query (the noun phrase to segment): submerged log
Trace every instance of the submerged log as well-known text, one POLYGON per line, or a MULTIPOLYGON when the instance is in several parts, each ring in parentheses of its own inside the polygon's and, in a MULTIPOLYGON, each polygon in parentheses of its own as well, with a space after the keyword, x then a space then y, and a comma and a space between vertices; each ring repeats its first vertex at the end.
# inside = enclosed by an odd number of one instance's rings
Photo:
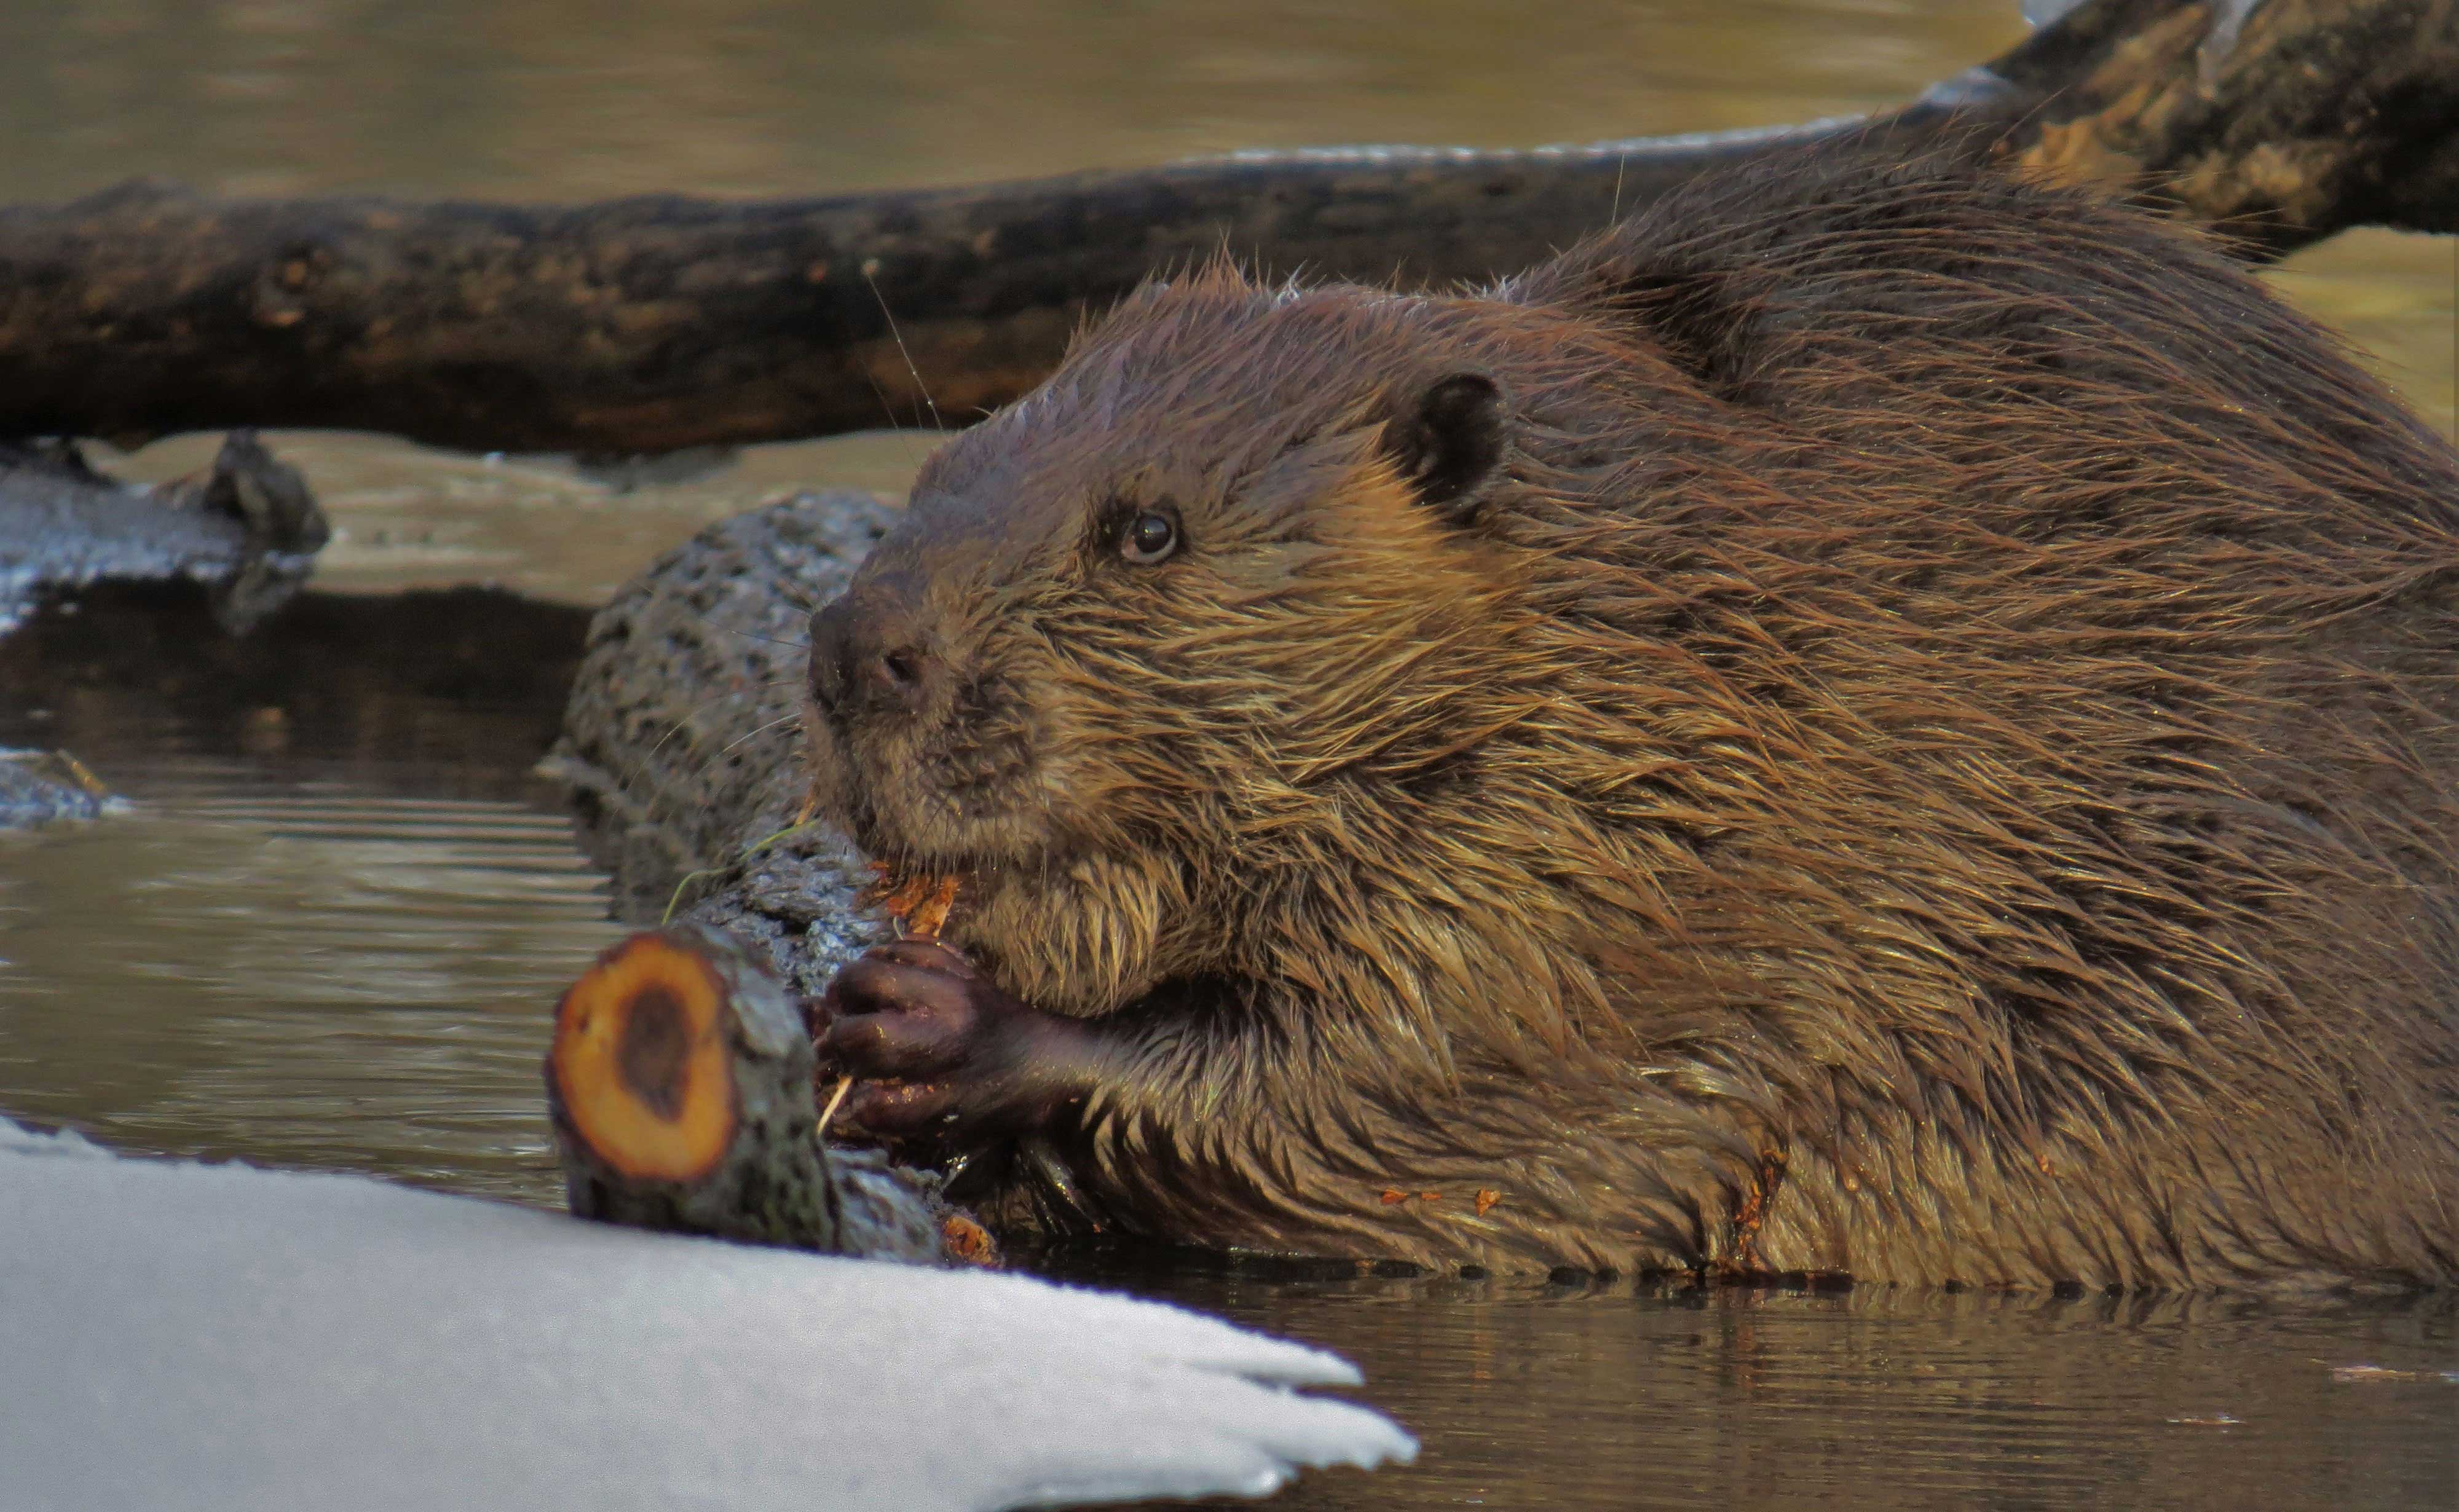
POLYGON ((404 202, 367 198, 238 202, 141 183, 66 204, 0 209, 0 435, 89 434, 127 438, 234 424, 363 428, 461 448, 643 453, 968 417, 1022 393, 1055 363, 1074 324, 1151 274, 1226 249, 1272 268, 1430 285, 1525 266, 1702 171, 1745 160, 1805 136, 1861 128, 1906 147, 1947 134, 1984 134, 2019 160, 2128 192, 2149 190, 2275 254, 2363 221, 2447 231, 2459 223, 2459 18, 2444 0, 2267 0, 2245 18, 2241 0, 2093 0, 1993 62, 1874 122, 1510 152, 1364 148, 1270 154, 983 187, 737 204, 663 197, 568 207, 404 202))
POLYGON ((194 581, 207 588, 215 617, 227 631, 243 631, 284 603, 303 583, 329 534, 327 522, 297 471, 272 456, 248 430, 229 435, 208 473, 153 489, 124 484, 94 471, 73 446, 0 447, 0 636, 11 631, 49 597, 104 582, 194 581))
POLYGON ((824 1251, 921 1261, 981 1261, 978 1228, 937 1198, 931 1177, 891 1166, 876 1153, 829 1149, 821 1144, 810 1042, 799 1009, 767 963, 723 933, 689 926, 634 935, 604 954, 561 1000, 544 1073, 573 1213, 631 1226, 824 1251))
POLYGON ((818 994, 837 965, 875 941, 851 905, 864 878, 859 861, 838 841, 794 826, 804 799, 799 728, 809 613, 843 589, 855 566, 893 521, 894 513, 868 494, 833 490, 798 496, 707 526, 622 588, 592 620, 558 741, 543 768, 571 790, 583 847, 612 878, 618 917, 655 924, 674 909, 739 934, 808 942, 819 959, 772 958, 801 993, 818 994), (694 913, 701 899, 734 893, 767 900, 720 917, 694 913))
POLYGON ((99 817, 116 801, 106 787, 71 753, 60 750, 21 750, 0 747, 0 830, 30 828, 64 820, 88 820, 99 817))

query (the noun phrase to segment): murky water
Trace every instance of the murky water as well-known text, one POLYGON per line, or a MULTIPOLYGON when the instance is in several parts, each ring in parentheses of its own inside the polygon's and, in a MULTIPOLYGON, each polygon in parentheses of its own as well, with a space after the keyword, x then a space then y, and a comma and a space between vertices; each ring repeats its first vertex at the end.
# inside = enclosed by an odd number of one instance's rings
POLYGON ((2216 1298, 2072 1299, 1855 1291, 1851 1295, 1719 1289, 1703 1292, 1364 1280, 1312 1284, 1179 1275, 1145 1290, 1329 1345, 1360 1363, 1370 1380, 1366 1395, 1421 1434, 1421 1460, 1409 1470, 1314 1477, 1286 1500, 1291 1508, 2446 1508, 2459 1503, 2459 1302, 2449 1298, 2292 1309, 2216 1298))
POLYGON ((93 709, 70 687, 0 718, 0 746, 55 744, 75 751, 133 801, 127 811, 93 824, 0 836, 0 1113, 72 1124, 120 1147, 308 1167, 373 1170, 427 1184, 545 1203, 560 1200, 537 1071, 555 985, 615 937, 600 879, 578 856, 551 789, 524 778, 533 751, 448 728, 354 749, 257 705, 206 728, 153 701, 117 698, 93 709))
MULTIPOLYGON (((0 9, 0 199, 75 195, 137 173, 168 173, 226 193, 347 189, 556 199, 676 188, 728 195, 815 192, 1137 163, 1241 146, 1379 139, 1500 144, 1763 123, 1884 106, 2019 35, 2013 6, 1949 0, 1572 0, 1542 8, 1429 0, 1108 5, 1078 0, 794 7, 751 0, 634 6, 350 0, 72 0, 0 9)), ((0 1112, 73 1123, 125 1147, 369 1171, 523 1200, 556 1200, 536 1068, 552 997, 617 929, 530 766, 552 725, 551 699, 511 708, 450 690, 380 710, 263 668, 224 707, 203 664, 142 680, 69 668, 0 701, 0 744, 68 745, 137 803, 112 821, 0 840, 0 1112)), ((1314 1479, 1290 1500, 1306 1506, 2459 1505, 2459 1314, 2450 1299, 2352 1305, 1714 1292, 1703 1294, 1180 1270, 1110 1277, 1347 1352, 1427 1447, 1414 1471, 1314 1479)), ((556 459, 460 457, 359 436, 281 436, 342 527, 320 581, 358 591, 484 580, 588 604, 698 525, 805 482, 899 490, 928 440, 878 434, 754 452, 704 477, 614 489, 556 459)), ((2452 424, 2454 247, 2450 242, 2361 233, 2301 256, 2273 276, 2289 295, 2342 327, 2438 424, 2452 424)), ((142 477, 201 466, 212 438, 175 438, 122 462, 142 477)))

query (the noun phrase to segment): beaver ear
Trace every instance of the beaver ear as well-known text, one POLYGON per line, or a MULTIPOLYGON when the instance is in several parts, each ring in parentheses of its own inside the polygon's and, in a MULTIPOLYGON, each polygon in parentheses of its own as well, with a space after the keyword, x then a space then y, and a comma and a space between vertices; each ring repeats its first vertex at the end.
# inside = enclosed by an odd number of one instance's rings
POLYGON ((1384 427, 1382 445, 1403 476, 1414 485, 1423 502, 1460 522, 1474 515, 1488 482, 1499 467, 1508 439, 1503 398, 1497 384, 1482 374, 1463 371, 1448 374, 1398 399, 1384 427))

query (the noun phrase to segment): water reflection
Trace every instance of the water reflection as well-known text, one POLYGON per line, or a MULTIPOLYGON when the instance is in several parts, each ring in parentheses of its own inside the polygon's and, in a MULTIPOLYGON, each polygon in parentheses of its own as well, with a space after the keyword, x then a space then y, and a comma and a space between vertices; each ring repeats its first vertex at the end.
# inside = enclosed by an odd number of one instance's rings
POLYGON ((618 933, 604 918, 602 885, 576 857, 560 814, 497 801, 390 797, 344 780, 268 782, 243 766, 197 759, 137 773, 137 810, 114 820, 0 839, 0 1110, 74 1125, 127 1149, 247 1159, 275 1166, 371 1170, 413 1181, 552 1204, 559 1196, 537 1074, 555 986, 618 933))
MULTIPOLYGON (((612 488, 560 457, 480 457, 443 452, 387 437, 337 432, 268 431, 266 444, 309 478, 336 534, 318 562, 315 582, 327 590, 376 592, 479 581, 575 605, 601 604, 655 556, 703 527, 813 484, 866 490, 899 500, 938 437, 934 433, 885 430, 809 442, 749 447, 714 470, 680 482, 612 488)), ((109 471, 136 481, 159 482, 192 473, 210 462, 219 435, 168 438, 129 456, 93 448, 109 471)))
POLYGON ((549 1003, 580 963, 614 936, 601 882, 577 855, 557 795, 529 773, 553 736, 584 629, 583 614, 473 590, 374 598, 305 594, 239 641, 219 634, 194 588, 98 590, 0 642, 0 745, 69 747, 135 807, 116 818, 0 837, 0 1112, 70 1123, 127 1148, 368 1171, 547 1202, 556 1198, 538 1076, 549 1003))
POLYGON ((1145 1279, 1141 1289, 1330 1345, 1362 1364, 1370 1396, 1421 1435, 1424 1452, 1414 1469, 1311 1478, 1285 1500, 1291 1508, 1514 1507, 2448 1506, 2459 1484, 2459 1302, 2449 1297, 2291 1305, 2212 1296, 2049 1298, 1862 1289, 1833 1294, 1723 1289, 1574 1289, 1365 1280, 1309 1284, 1182 1274, 1145 1279), (2374 1365, 2388 1376, 2334 1376, 2348 1364, 2374 1365))
POLYGON ((64 197, 140 172, 171 174, 226 193, 290 194, 335 187, 554 199, 686 189, 720 195, 829 191, 1047 173, 1257 146, 1377 139, 1507 144, 1770 123, 1882 107, 1991 54, 2024 34, 2016 5, 1940 0, 1571 0, 1538 8, 1466 0, 1197 0, 1121 5, 1086 0, 956 0, 893 5, 728 0, 628 7, 545 0, 515 6, 454 0, 407 7, 355 0, 72 0, 0 10, 0 136, 17 148, 0 162, 0 199, 64 197))

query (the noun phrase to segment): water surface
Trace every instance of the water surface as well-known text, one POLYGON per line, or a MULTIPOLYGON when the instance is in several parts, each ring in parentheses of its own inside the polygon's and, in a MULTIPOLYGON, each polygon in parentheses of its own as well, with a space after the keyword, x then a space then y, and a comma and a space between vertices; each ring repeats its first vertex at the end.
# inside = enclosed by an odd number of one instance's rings
POLYGON ((1377 1280, 1304 1283, 1180 1273, 1145 1290, 1336 1348, 1367 1372, 1367 1396, 1419 1432, 1424 1451, 1412 1469, 1313 1478, 1287 1500, 1292 1508, 1398 1509, 1436 1506, 1631 1508, 2451 1507, 2459 1496, 2459 1301, 2449 1298, 2288 1306, 2207 1297, 2061 1298, 1857 1289, 1848 1294, 1716 1288, 1704 1291, 1377 1280))

